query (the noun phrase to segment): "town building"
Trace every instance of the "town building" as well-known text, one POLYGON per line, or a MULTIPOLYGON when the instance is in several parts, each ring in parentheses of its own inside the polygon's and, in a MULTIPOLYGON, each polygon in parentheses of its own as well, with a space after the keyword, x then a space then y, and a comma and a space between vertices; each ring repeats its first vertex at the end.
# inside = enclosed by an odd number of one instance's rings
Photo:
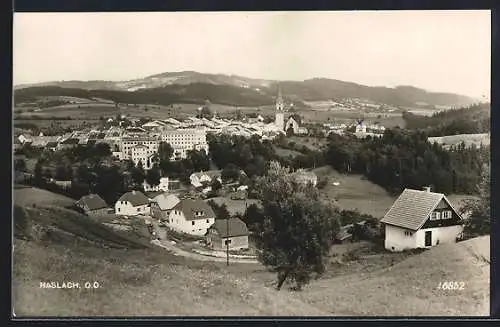
POLYGON ((208 229, 215 221, 215 214, 212 208, 205 202, 201 200, 186 199, 179 202, 172 210, 167 221, 167 226, 179 232, 185 233, 193 235, 202 236, 206 234, 208 229))
POLYGON ((168 220, 170 214, 173 209, 181 200, 174 194, 162 193, 153 198, 151 204, 151 215, 155 218, 160 222, 164 222, 164 221, 168 220))
POLYGON ((61 140, 57 146, 57 150, 61 150, 74 148, 74 147, 78 146, 79 142, 79 139, 75 138, 69 138, 62 141, 61 140))
POLYGON ((90 194, 84 196, 75 202, 76 206, 83 210, 86 214, 90 216, 103 215, 107 214, 108 210, 108 206, 104 200, 100 196, 96 194, 90 194))
POLYGON ((121 145, 121 152, 119 155, 119 160, 127 160, 131 159, 136 166, 139 162, 142 162, 143 168, 146 170, 151 169, 153 165, 153 159, 154 155, 158 152, 160 141, 158 138, 147 136, 139 136, 135 137, 126 137, 122 138, 121 145))
POLYGON ((220 183, 222 183, 221 172, 220 170, 211 170, 213 171, 200 172, 196 172, 191 174, 190 177, 191 184, 195 187, 201 187, 212 182, 213 179, 217 179, 220 183))
POLYGON ((165 128, 161 135, 161 141, 168 143, 172 147, 174 151, 172 157, 173 160, 186 159, 188 151, 193 150, 203 150, 208 155, 208 144, 206 138, 206 128, 165 128))
POLYGON ((229 219, 217 219, 213 225, 208 230, 206 237, 206 242, 209 247, 215 250, 227 249, 227 245, 230 250, 234 250, 249 249, 249 231, 245 223, 240 218, 231 218, 229 219))
POLYGON ((169 189, 169 178, 167 177, 161 177, 158 185, 149 185, 145 180, 143 183, 143 187, 145 192, 160 192, 158 191, 167 192, 169 189))
POLYGON ((130 215, 132 216, 137 215, 144 215, 149 214, 149 198, 141 192, 136 190, 125 193, 121 196, 115 204, 115 215, 130 215))
POLYGON ((463 219, 459 213, 455 210, 444 194, 431 192, 429 187, 422 190, 405 189, 392 206, 381 221, 385 226, 385 248, 391 251, 401 251, 409 249, 422 248, 428 248, 439 244, 455 242, 462 237, 463 229, 463 219))

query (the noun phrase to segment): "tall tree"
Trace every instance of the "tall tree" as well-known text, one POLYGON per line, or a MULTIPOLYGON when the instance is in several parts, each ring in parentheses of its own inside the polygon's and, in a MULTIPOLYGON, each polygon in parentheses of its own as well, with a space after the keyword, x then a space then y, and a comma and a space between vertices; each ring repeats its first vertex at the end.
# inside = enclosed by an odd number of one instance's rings
POLYGON ((277 289, 280 290, 285 281, 289 280, 295 283, 295 287, 298 291, 314 277, 319 277, 325 270, 325 262, 340 221, 337 210, 333 207, 319 200, 319 193, 310 186, 303 186, 294 182, 287 169, 283 168, 277 163, 271 162, 267 176, 260 178, 257 184, 258 193, 263 207, 263 223, 256 226, 257 243, 259 248, 259 261, 273 271, 277 272, 277 289))
POLYGON ((143 166, 142 161, 139 161, 136 167, 133 168, 131 172, 131 177, 136 186, 142 186, 143 183, 146 177, 146 175, 143 166))
POLYGON ((479 196, 478 200, 473 200, 465 201, 465 203, 461 210, 462 214, 469 217, 465 220, 464 233, 466 237, 473 237, 481 235, 489 235, 491 231, 491 168, 489 164, 484 166, 480 182, 477 187, 479 196))
POLYGON ((151 169, 147 171, 145 179, 148 184, 152 186, 154 186, 159 185, 161 176, 160 168, 159 168, 158 164, 153 164, 152 168, 151 169))

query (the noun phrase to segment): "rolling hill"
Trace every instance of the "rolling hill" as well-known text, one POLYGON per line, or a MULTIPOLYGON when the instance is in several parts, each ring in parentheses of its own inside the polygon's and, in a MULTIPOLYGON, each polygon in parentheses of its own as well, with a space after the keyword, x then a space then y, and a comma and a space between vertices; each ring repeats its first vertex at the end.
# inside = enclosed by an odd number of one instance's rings
MULTIPOLYGON (((17 236, 13 244, 13 309, 17 317, 46 316, 225 316, 419 316, 489 315, 489 237, 481 237, 454 244, 444 244, 419 254, 411 255, 389 266, 314 280, 301 292, 275 291, 269 281, 275 280, 275 274, 268 272, 261 265, 232 263, 228 268, 224 263, 197 261, 174 255, 164 250, 143 244, 140 239, 114 232, 100 223, 57 206, 50 202, 49 193, 44 193, 46 207, 29 207, 29 202, 18 202, 19 195, 14 195, 17 211, 15 218, 16 224, 22 216, 31 222, 35 234, 50 229, 49 237, 24 239, 17 236), (80 282, 80 288, 66 289, 49 289, 40 287, 40 282, 80 282), (463 290, 437 290, 438 283, 445 281, 465 282, 463 290), (85 288, 85 282, 97 283, 97 288, 85 288)), ((357 258, 360 263, 366 260, 377 262, 377 255, 357 258)))
POLYGON ((466 96, 455 94, 430 92, 410 86, 399 86, 395 88, 367 86, 328 78, 316 78, 299 81, 283 81, 249 78, 235 75, 213 74, 208 74, 190 71, 163 73, 126 81, 59 81, 19 85, 15 86, 15 98, 22 98, 28 94, 35 95, 67 95, 76 91, 64 91, 60 88, 95 92, 108 95, 103 97, 109 100, 119 96, 125 102, 124 98, 131 98, 142 97, 149 100, 142 103, 163 103, 173 101, 172 97, 179 101, 199 103, 208 97, 214 103, 242 105, 259 105, 272 103, 277 91, 277 84, 280 83, 283 95, 299 104, 304 101, 319 101, 340 98, 361 98, 375 102, 398 106, 412 106, 424 104, 431 107, 444 105, 457 106, 466 105, 477 101, 466 96), (26 89, 33 89, 30 91, 19 92, 26 89), (201 90, 202 94, 194 90, 201 90), (120 93, 129 93, 129 96, 120 93))

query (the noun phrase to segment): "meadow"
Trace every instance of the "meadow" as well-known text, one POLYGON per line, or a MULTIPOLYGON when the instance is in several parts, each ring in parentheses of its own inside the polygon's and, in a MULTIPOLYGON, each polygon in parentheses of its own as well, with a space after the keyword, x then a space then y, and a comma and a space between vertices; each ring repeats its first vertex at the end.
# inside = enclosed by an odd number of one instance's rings
POLYGON ((352 243, 333 246, 326 273, 322 278, 313 281, 300 292, 292 292, 285 288, 279 292, 274 289, 276 276, 259 264, 243 263, 231 263, 228 268, 225 263, 198 261, 174 255, 160 248, 143 244, 146 240, 120 234, 93 220, 58 206, 68 204, 59 195, 30 188, 15 189, 14 200, 16 205, 24 207, 36 230, 50 230, 49 238, 26 240, 15 239, 13 257, 13 307, 16 316, 144 316, 148 315, 169 316, 264 316, 332 316, 431 315, 435 316, 472 315, 487 315, 489 311, 489 237, 482 237, 454 244, 443 245, 421 253, 387 253, 379 250, 374 252, 369 242, 352 243), (80 282, 80 289, 48 289, 40 287, 40 282, 80 282), (465 289, 461 291, 438 290, 437 286, 440 282, 450 280, 465 281, 465 289), (98 283, 98 288, 85 288, 85 282, 98 283), (27 208, 34 200, 39 203, 36 208, 27 208))

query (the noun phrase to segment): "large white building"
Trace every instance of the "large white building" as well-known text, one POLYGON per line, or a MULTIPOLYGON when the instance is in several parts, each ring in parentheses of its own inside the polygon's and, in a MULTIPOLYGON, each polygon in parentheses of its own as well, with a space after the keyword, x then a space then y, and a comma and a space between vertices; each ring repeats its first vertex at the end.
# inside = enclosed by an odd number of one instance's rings
POLYGON ((119 155, 119 159, 123 160, 127 160, 131 159, 136 165, 141 161, 144 169, 149 169, 153 166, 152 158, 158 151, 160 140, 154 137, 123 137, 121 143, 121 151, 119 155))
POLYGON ((174 151, 173 156, 173 160, 182 159, 187 157, 187 152, 190 150, 204 150, 208 155, 208 144, 206 138, 206 128, 191 128, 181 129, 165 128, 161 135, 161 141, 165 142, 170 144, 174 151))
POLYGON ((428 248, 439 244, 455 242, 462 237, 463 229, 463 220, 459 213, 453 207, 444 194, 431 192, 429 187, 422 191, 409 189, 405 189, 381 221, 385 226, 385 249, 392 251, 401 251, 409 249, 422 248, 428 248))

